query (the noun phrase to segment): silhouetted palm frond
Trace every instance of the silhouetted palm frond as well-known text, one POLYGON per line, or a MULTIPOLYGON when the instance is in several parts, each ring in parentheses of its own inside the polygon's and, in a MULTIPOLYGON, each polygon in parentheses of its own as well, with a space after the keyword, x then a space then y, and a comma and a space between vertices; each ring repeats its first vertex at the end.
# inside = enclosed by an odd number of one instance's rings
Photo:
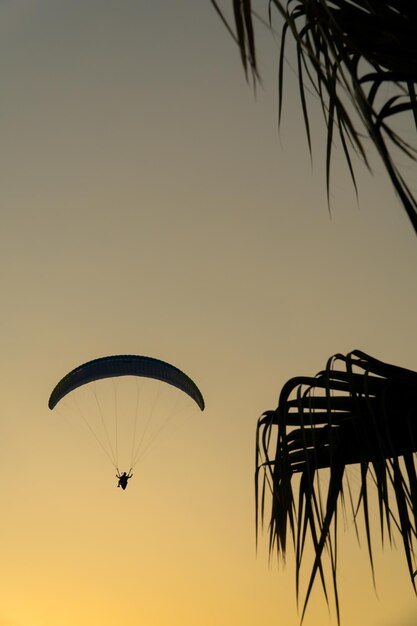
POLYGON ((315 554, 302 611, 303 618, 315 579, 318 574, 327 600, 328 596, 322 559, 325 553, 329 555, 338 622, 340 618, 336 571, 338 502, 346 513, 345 500, 347 492, 356 529, 359 510, 363 513, 369 556, 373 574, 373 564, 368 487, 369 479, 376 485, 382 542, 386 534, 390 542, 395 527, 400 533, 412 585, 416 592, 414 576, 417 565, 413 549, 417 536, 417 481, 415 452, 417 448, 417 372, 387 364, 356 350, 345 356, 338 354, 329 359, 326 368, 315 377, 300 377, 289 380, 282 389, 277 409, 265 412, 258 422, 257 439, 256 500, 261 519, 256 526, 265 521, 267 504, 269 504, 269 546, 271 552, 277 550, 279 556, 285 558, 289 531, 295 547, 297 599, 299 593, 301 565, 307 540, 309 534, 315 554), (356 504, 349 486, 344 479, 346 467, 349 463, 360 466, 360 489, 356 504), (326 467, 328 471, 328 484, 326 497, 322 494, 320 475, 326 467))
MULTIPOLYGON (((284 59, 288 31, 295 38, 300 95, 309 146, 311 151, 309 116, 305 88, 306 79, 320 98, 327 127, 326 169, 327 191, 329 196, 330 165, 334 132, 338 132, 355 188, 356 184, 351 155, 352 150, 369 166, 363 142, 364 131, 369 136, 377 150, 417 234, 417 201, 397 167, 393 155, 397 149, 415 160, 416 151, 409 141, 393 129, 391 122, 400 114, 408 113, 417 128, 417 8, 415 0, 287 0, 268 0, 269 14, 272 27, 272 7, 283 17, 282 40, 279 67, 279 115, 281 119, 284 75, 284 59), (353 106, 359 119, 354 123, 347 101, 353 106), (387 96, 382 88, 389 84, 393 91, 387 96)), ((233 5, 237 40, 246 74, 251 67, 255 82, 258 72, 251 0, 234 0, 233 5)), ((219 13, 224 17, 215 0, 211 0, 219 13)))

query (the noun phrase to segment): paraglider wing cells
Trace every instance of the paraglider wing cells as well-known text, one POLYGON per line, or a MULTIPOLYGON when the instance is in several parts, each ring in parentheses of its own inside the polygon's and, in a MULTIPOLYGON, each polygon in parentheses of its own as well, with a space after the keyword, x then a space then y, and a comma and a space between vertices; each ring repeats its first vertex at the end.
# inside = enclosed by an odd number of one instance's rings
POLYGON ((179 389, 188 395, 196 402, 200 409, 204 410, 205 404, 202 394, 194 382, 184 373, 174 366, 161 360, 150 357, 134 355, 117 355, 98 358, 83 364, 74 369, 61 379, 52 392, 48 404, 49 408, 53 409, 62 398, 72 391, 85 384, 101 379, 122 376, 136 376, 156 379, 167 383, 179 389))

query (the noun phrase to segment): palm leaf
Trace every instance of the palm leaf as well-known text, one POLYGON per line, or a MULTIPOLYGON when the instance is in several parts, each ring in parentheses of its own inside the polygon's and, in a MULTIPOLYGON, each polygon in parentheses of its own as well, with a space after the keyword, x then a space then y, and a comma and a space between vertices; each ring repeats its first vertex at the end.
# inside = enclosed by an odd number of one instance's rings
POLYGON ((282 387, 277 410, 265 412, 258 421, 256 467, 257 533, 269 515, 269 544, 285 562, 288 532, 294 545, 296 568, 296 593, 299 598, 300 577, 307 540, 312 542, 314 556, 302 610, 302 620, 318 573, 327 602, 328 598, 323 562, 325 555, 329 555, 334 597, 338 622, 340 618, 337 582, 337 514, 340 502, 344 510, 345 467, 351 464, 359 464, 361 485, 356 506, 348 483, 352 515, 359 540, 358 514, 362 510, 371 571, 374 578, 372 539, 373 525, 369 505, 369 483, 376 485, 382 545, 385 529, 391 544, 393 524, 401 535, 405 558, 413 587, 416 592, 414 577, 416 566, 414 551, 417 534, 417 482, 416 465, 417 435, 417 403, 415 396, 417 372, 385 363, 356 350, 345 356, 338 354, 328 360, 326 368, 313 377, 295 377, 282 387), (320 478, 322 471, 330 473, 326 496, 322 492, 320 478), (294 494, 298 483, 298 499, 294 494), (392 493, 396 499, 392 506, 392 493))
MULTIPOLYGON (((334 128, 337 127, 350 174, 356 189, 350 150, 359 155, 370 170, 362 139, 365 133, 373 142, 414 229, 417 234, 417 201, 394 162, 394 152, 398 148, 414 161, 417 152, 404 137, 398 134, 390 123, 400 115, 409 114, 417 130, 417 9, 415 0, 275 0, 269 0, 268 6, 271 29, 273 8, 283 19, 278 79, 279 95, 279 120, 282 112, 284 63, 288 30, 292 33, 296 47, 300 100, 307 134, 308 146, 311 153, 310 123, 305 90, 305 78, 320 98, 327 127, 326 162, 326 185, 329 198, 330 166, 334 128), (381 84, 389 84, 394 94, 384 97, 380 91, 381 84)), ((257 16, 251 11, 249 0, 233 0, 237 41, 246 75, 250 66, 255 83, 259 79, 256 53, 254 21, 257 16)), ((226 21, 215 0, 211 0, 222 19, 226 21)))

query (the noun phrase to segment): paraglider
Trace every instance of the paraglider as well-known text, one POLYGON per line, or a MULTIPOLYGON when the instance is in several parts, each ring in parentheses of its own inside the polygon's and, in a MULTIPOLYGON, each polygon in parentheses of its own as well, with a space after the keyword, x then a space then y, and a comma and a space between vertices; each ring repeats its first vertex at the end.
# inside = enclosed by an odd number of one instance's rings
POLYGON ((127 486, 128 480, 133 477, 133 474, 131 474, 129 469, 129 473, 123 472, 121 475, 119 472, 116 474, 116 478, 118 478, 118 483, 117 487, 122 487, 123 490, 125 490, 127 486))
MULTIPOLYGON (((74 399, 76 408, 92 434, 117 471, 118 486, 125 490, 129 479, 133 477, 132 470, 140 457, 139 449, 155 412, 155 406, 161 394, 159 388, 150 408, 145 410, 142 390, 139 388, 139 384, 152 384, 152 379, 156 385, 173 388, 182 392, 179 396, 191 398, 191 408, 196 404, 202 412, 205 407, 204 398, 194 381, 176 367, 164 361, 151 357, 135 355, 117 355, 98 358, 87 362, 73 369, 58 382, 50 395, 48 406, 52 410, 69 395, 75 395, 71 392, 82 393, 78 390, 85 386, 87 389, 92 386, 99 416, 99 424, 103 434, 99 436, 89 421, 91 411, 80 408, 76 396, 74 399), (127 413, 119 407, 115 380, 120 377, 147 380, 137 383, 136 389, 129 392, 135 399, 134 423, 132 427, 131 460, 125 466, 130 467, 128 472, 120 472, 118 454, 121 430, 118 423, 119 413, 127 413), (95 386, 98 381, 104 381, 110 379, 110 386, 115 398, 113 402, 99 400, 95 386), (114 416, 110 425, 105 423, 104 412, 106 402, 113 406, 114 416), (138 414, 143 417, 145 423, 139 444, 136 443, 138 414)), ((152 438, 152 442, 163 428, 164 423, 152 438)))

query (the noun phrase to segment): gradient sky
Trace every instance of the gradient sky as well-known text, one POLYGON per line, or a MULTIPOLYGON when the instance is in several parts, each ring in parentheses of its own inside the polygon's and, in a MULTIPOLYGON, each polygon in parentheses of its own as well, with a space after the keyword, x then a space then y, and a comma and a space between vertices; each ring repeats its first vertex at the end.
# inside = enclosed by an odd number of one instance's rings
MULTIPOLYGON (((2 418, 0 422, 1 455, 0 626, 252 626, 259 623, 297 626, 293 554, 289 551, 285 569, 268 560, 266 532, 256 554, 253 474, 256 420, 263 410, 275 407, 280 388, 290 376, 317 373, 332 354, 358 348, 385 361, 416 369, 417 240, 377 158, 372 176, 358 164, 359 196, 358 204, 339 150, 334 161, 329 217, 324 181, 322 124, 317 103, 311 98, 315 155, 311 168, 298 98, 297 79, 288 69, 283 127, 277 131, 277 41, 260 29, 259 57, 263 80, 255 95, 245 80, 234 45, 209 2, 112 0, 3 0, 0 5, 0 172, 2 324, 1 329, 2 418), (193 377, 205 395, 207 410, 183 421, 149 451, 125 493, 115 488, 114 470, 80 421, 49 412, 47 399, 58 379, 80 362, 118 352, 144 354, 170 361, 193 377)), ((343 626, 413 626, 417 609, 400 545, 380 551, 376 524, 375 547, 377 593, 373 589, 365 544, 358 548, 350 519, 340 537, 339 580, 343 626)), ((337 620, 317 585, 304 626, 333 626, 337 620)))

